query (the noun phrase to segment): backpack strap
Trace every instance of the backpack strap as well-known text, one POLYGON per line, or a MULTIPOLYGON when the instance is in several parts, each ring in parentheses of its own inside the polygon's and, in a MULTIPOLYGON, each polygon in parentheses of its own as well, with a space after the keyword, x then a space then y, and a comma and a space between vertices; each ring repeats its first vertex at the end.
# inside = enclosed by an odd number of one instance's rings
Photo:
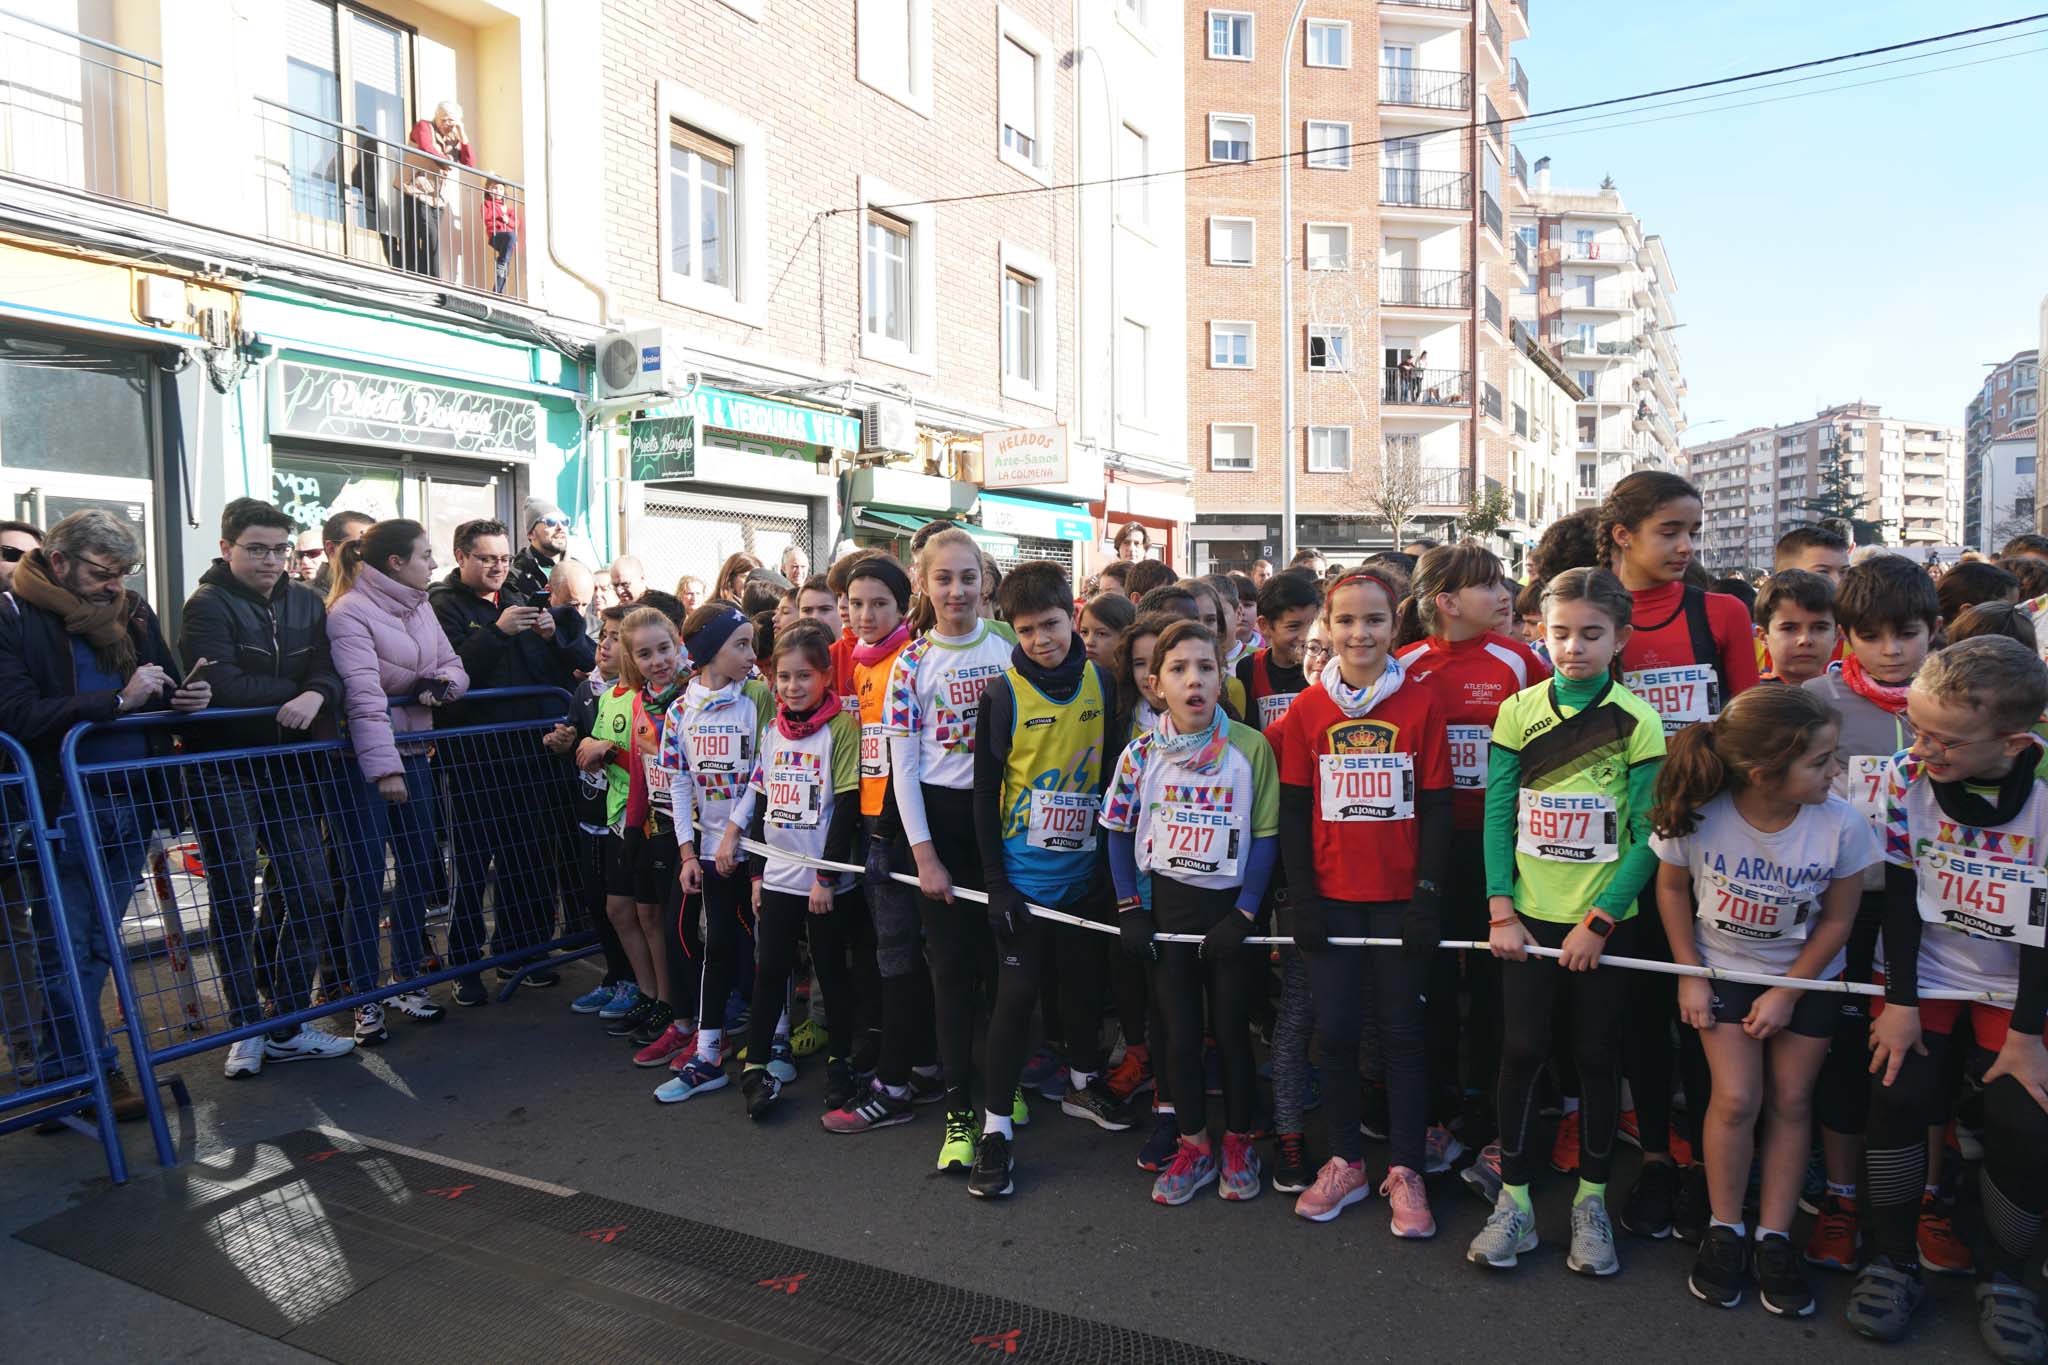
POLYGON ((1706 592, 1692 585, 1685 585, 1682 595, 1681 609, 1685 618, 1695 663, 1710 663, 1716 672, 1719 695, 1711 709, 1716 715, 1732 698, 1730 683, 1718 643, 1713 635, 1707 609, 1706 592))

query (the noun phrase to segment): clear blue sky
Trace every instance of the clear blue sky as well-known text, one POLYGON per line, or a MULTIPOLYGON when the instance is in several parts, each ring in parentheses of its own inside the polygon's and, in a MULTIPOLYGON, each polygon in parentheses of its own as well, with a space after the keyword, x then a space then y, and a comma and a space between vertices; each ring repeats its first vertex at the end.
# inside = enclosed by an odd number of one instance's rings
MULTIPOLYGON (((2037 153, 2048 124, 2038 93, 2048 84, 2048 24, 2033 24, 2009 42, 1742 96, 1754 101, 2034 49, 2026 55, 1774 103, 1598 131, 1530 123, 1512 134, 1530 163, 1551 156, 1553 188, 1593 187, 1610 174, 1647 232, 1662 233, 1680 290, 1676 295, 1693 443, 1808 416, 1822 405, 1862 398, 1894 415, 1958 425, 1985 372, 1981 364, 2038 344, 2039 308, 2048 279, 2048 184, 2037 153)), ((1514 48, 1530 77, 1533 112, 1916 38, 2048 10, 2043 0, 1870 0, 1857 4, 1786 5, 1782 0, 1716 0, 1695 6, 1627 0, 1531 0, 1531 37, 1514 48)), ((1714 107, 1717 102, 1615 115, 1616 123, 1714 107)))

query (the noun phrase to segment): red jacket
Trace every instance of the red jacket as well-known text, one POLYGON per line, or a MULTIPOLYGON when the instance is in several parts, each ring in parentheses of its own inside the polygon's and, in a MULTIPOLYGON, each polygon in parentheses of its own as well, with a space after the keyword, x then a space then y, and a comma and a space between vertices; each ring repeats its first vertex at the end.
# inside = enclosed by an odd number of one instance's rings
POLYGON ((519 229, 519 210, 508 198, 487 195, 483 198, 481 216, 484 231, 487 237, 494 236, 500 233, 517 233, 519 229))

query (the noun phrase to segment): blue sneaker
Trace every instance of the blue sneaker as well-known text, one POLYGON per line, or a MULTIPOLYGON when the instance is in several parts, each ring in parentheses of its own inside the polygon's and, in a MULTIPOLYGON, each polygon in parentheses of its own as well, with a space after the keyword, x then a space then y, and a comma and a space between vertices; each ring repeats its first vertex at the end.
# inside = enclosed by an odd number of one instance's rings
POLYGON ((729 1034, 745 1032, 750 1021, 750 1001, 736 989, 729 996, 726 1006, 724 1031, 729 1034))
POLYGON ((628 981, 619 984, 615 989, 609 1002, 601 1006, 597 1011, 599 1018, 605 1020, 617 1020, 629 1013, 640 1003, 641 995, 635 982, 628 981))
POLYGON ((1171 1162, 1155 1179, 1151 1197, 1154 1202, 1166 1205, 1183 1205, 1203 1188, 1217 1180, 1218 1164, 1213 1154, 1196 1148, 1192 1143, 1182 1139, 1171 1162))
POLYGON ((1020 1079, 1022 1087, 1039 1090, 1047 1099, 1057 1100, 1064 1097, 1067 1066, 1057 1053, 1049 1047, 1041 1047, 1028 1061, 1022 1071, 1020 1079))
POLYGON ((1169 1112, 1155 1113, 1155 1126, 1142 1147, 1137 1159, 1138 1168, 1150 1172, 1159 1172, 1171 1162, 1179 1146, 1180 1136, 1176 1114, 1169 1112))
POLYGON ((610 1004, 615 997, 618 988, 610 983, 603 983, 571 1002, 570 1007, 572 1011, 581 1014, 601 1013, 604 1007, 610 1004))
POLYGON ((797 1075, 794 1050, 789 1037, 777 1036, 772 1040, 769 1060, 765 1069, 779 1084, 788 1084, 794 1081, 797 1075))
POLYGON ((670 1079, 656 1089, 654 1095, 657 1101, 665 1104, 682 1102, 700 1094, 723 1088, 728 1084, 728 1078, 722 1066, 698 1056, 693 1058, 670 1079))

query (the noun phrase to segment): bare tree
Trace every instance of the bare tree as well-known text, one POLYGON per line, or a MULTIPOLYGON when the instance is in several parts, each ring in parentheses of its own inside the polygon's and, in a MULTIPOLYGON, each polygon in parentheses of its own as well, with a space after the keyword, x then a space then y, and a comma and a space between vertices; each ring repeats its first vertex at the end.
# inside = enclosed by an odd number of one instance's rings
POLYGON ((2035 532, 2035 485, 2030 482, 2020 486, 2015 494, 2012 509, 2009 514, 1987 529, 1985 540, 1987 550, 2000 546, 2013 537, 2035 532))

